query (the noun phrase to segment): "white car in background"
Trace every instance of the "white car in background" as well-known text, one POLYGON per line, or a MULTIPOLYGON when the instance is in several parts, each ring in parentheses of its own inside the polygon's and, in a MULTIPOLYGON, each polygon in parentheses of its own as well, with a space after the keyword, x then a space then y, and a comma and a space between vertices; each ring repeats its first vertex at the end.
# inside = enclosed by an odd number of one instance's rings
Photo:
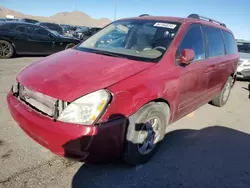
POLYGON ((250 41, 238 40, 237 39, 237 44, 240 57, 239 63, 238 64, 237 73, 237 77, 245 79, 250 78, 250 41))

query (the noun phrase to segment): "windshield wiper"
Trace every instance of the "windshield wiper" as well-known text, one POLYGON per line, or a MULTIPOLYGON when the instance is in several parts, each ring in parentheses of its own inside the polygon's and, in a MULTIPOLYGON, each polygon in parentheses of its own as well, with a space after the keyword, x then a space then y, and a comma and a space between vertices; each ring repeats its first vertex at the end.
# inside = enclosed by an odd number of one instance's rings
POLYGON ((128 59, 128 58, 122 55, 117 54, 110 52, 105 51, 93 50, 93 52, 98 54, 105 55, 113 57, 124 58, 128 59))

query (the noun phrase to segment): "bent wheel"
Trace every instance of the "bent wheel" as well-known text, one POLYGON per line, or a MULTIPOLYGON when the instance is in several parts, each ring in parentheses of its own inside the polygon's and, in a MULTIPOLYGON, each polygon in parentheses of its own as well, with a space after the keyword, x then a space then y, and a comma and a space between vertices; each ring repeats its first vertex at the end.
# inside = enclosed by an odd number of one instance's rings
POLYGON ((163 103, 157 103, 153 102, 148 104, 143 107, 136 113, 129 118, 129 124, 126 137, 124 149, 124 158, 126 163, 133 165, 141 164, 147 162, 154 154, 157 150, 160 144, 164 137, 165 133, 165 129, 168 123, 170 115, 170 110, 167 104, 163 103))

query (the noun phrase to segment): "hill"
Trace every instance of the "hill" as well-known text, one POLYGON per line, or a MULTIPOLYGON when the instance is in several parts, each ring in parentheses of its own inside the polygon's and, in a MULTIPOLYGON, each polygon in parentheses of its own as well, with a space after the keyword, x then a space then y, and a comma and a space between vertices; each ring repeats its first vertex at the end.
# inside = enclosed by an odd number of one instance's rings
POLYGON ((62 24, 66 24, 84 26, 98 26, 102 27, 110 23, 112 21, 106 18, 96 19, 95 19, 84 13, 79 11, 67 12, 61 12, 56 14, 49 17, 34 16, 30 15, 26 15, 22 13, 3 7, 0 6, 0 18, 4 18, 7 15, 12 15, 16 17, 14 18, 29 18, 44 22, 48 22, 62 24))

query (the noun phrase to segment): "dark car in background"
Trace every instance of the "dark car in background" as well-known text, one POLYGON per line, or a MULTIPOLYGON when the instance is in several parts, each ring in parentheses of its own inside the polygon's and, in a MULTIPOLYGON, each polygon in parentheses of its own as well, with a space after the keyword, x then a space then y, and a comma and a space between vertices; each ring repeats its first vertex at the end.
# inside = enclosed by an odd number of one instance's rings
POLYGON ((65 34, 64 33, 64 30, 63 29, 60 25, 53 23, 44 22, 40 22, 36 24, 44 27, 45 27, 49 29, 57 32, 61 35, 65 34))
POLYGON ((45 28, 41 26, 27 23, 15 22, 2 22, 0 25, 0 58, 9 58, 16 54, 35 54, 40 55, 44 54, 45 55, 54 53, 74 46, 80 42, 80 40, 76 38, 72 37, 62 36, 45 28))
POLYGON ((90 27, 92 28, 86 27, 82 27, 84 28, 78 29, 73 33, 73 36, 78 38, 82 40, 85 40, 97 32, 103 28, 95 27, 90 27))

